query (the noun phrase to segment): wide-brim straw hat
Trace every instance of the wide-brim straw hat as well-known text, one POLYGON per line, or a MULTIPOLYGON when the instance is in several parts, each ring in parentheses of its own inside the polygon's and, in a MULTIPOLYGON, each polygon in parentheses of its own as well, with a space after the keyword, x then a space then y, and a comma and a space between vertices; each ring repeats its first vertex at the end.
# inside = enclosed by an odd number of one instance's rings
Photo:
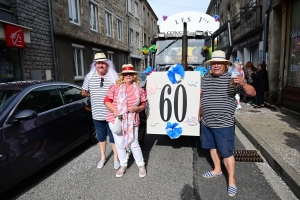
POLYGON ((217 51, 212 52, 212 58, 204 63, 206 64, 210 64, 212 62, 217 61, 226 62, 228 64, 232 63, 230 61, 226 59, 226 55, 224 51, 219 50, 215 50, 217 51))
POLYGON ((104 53, 96 53, 94 57, 94 62, 100 61, 104 61, 103 62, 108 60, 105 55, 104 53))
POLYGON ((124 64, 122 67, 122 72, 119 74, 128 73, 136 73, 138 72, 134 71, 134 68, 132 64, 124 64))

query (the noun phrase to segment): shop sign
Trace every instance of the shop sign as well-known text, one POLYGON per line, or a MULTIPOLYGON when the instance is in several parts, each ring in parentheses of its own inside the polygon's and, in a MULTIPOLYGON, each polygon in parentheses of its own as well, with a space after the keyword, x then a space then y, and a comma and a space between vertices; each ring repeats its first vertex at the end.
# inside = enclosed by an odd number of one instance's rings
POLYGON ((25 48, 24 37, 24 32, 23 28, 8 24, 6 24, 6 30, 5 28, 6 34, 6 42, 7 46, 10 46, 20 48, 25 48))
POLYGON ((262 34, 260 33, 258 34, 257 34, 244 40, 243 42, 239 43, 239 47, 237 48, 241 49, 247 47, 252 46, 256 44, 261 41, 262 41, 262 34))

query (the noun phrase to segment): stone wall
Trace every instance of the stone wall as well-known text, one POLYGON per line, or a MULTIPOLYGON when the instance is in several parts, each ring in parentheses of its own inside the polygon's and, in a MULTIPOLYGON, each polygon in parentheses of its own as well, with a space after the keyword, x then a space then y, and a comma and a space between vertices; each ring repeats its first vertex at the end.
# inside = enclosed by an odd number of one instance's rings
POLYGON ((44 0, 12 0, 11 3, 11 11, 15 12, 16 23, 33 29, 30 31, 31 43, 26 45, 22 52, 22 63, 24 75, 24 80, 30 80, 31 78, 30 70, 51 70, 53 79, 54 77, 54 66, 53 59, 51 38, 50 31, 50 24, 48 8, 48 1, 44 0))

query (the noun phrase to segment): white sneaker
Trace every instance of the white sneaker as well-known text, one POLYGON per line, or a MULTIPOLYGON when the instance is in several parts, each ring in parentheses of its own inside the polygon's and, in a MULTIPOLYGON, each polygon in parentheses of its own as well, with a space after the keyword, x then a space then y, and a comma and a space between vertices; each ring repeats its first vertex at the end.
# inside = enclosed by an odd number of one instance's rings
POLYGON ((238 105, 236 109, 237 109, 237 110, 242 108, 241 105, 238 105))

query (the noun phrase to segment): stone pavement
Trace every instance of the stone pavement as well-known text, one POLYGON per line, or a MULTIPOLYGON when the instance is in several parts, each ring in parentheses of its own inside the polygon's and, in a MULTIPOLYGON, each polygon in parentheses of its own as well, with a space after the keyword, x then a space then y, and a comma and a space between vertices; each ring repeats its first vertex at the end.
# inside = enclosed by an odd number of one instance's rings
POLYGON ((276 111, 276 110, 271 107, 259 108, 253 108, 252 106, 241 103, 242 109, 236 111, 235 119, 236 125, 241 131, 251 142, 274 170, 290 188, 300 200, 300 120, 276 111))

